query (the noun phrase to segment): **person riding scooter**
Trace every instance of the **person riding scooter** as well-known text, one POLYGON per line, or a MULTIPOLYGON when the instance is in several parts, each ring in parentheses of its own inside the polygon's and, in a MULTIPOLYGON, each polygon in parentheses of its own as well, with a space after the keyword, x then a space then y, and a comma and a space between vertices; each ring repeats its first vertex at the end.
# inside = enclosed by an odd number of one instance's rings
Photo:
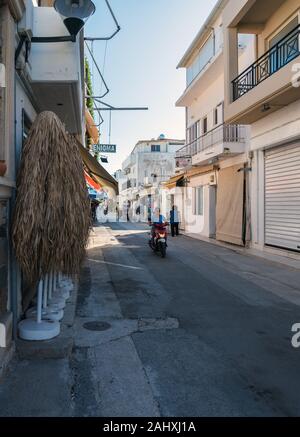
POLYGON ((151 231, 152 243, 154 246, 155 230, 158 225, 159 226, 165 225, 167 224, 166 219, 160 212, 160 210, 159 208, 155 208, 153 215, 151 217, 151 221, 149 221, 149 225, 152 225, 151 231))

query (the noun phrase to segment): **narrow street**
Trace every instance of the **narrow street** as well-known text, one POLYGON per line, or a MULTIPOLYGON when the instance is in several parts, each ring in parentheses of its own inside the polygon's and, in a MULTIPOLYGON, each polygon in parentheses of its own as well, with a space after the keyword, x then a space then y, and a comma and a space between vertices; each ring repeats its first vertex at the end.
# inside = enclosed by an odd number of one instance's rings
POLYGON ((299 320, 300 291, 298 270, 252 256, 242 255, 237 251, 194 240, 183 236, 169 240, 168 256, 164 260, 152 253, 147 244, 147 227, 142 224, 104 224, 94 229, 86 262, 81 274, 74 330, 75 344, 70 362, 63 360, 42 360, 43 365, 27 365, 23 360, 15 363, 0 390, 1 415, 38 415, 126 417, 139 416, 287 416, 300 414, 299 350, 291 347, 291 326, 299 320), (37 402, 26 403, 31 383, 29 374, 24 382, 24 374, 30 367, 40 371, 35 375, 37 382, 37 402), (14 390, 16 374, 23 380, 23 387, 14 390))

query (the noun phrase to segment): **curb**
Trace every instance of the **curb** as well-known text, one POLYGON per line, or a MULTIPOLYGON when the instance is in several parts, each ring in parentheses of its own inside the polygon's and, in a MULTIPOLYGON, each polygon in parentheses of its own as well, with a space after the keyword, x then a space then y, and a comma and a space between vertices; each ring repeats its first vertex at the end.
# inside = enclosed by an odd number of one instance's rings
POLYGON ((7 370, 14 356, 15 350, 15 342, 12 341, 11 345, 9 347, 2 350, 0 350, 0 382, 5 376, 7 370))

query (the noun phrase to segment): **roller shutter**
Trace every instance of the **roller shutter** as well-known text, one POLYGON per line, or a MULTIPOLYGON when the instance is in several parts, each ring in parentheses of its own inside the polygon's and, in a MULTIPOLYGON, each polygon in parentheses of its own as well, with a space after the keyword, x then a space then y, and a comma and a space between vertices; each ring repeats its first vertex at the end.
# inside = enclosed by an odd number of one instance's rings
POLYGON ((300 252, 300 143, 283 146, 265 151, 265 241, 266 245, 274 246, 288 249, 300 252))

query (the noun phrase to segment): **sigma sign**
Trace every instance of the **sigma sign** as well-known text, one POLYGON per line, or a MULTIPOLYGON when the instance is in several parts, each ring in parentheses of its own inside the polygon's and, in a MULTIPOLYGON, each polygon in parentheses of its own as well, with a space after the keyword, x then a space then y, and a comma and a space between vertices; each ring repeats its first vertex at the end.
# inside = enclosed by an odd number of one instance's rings
POLYGON ((105 153, 116 153, 116 150, 117 146, 112 144, 97 144, 93 146, 93 150, 94 152, 105 153))

